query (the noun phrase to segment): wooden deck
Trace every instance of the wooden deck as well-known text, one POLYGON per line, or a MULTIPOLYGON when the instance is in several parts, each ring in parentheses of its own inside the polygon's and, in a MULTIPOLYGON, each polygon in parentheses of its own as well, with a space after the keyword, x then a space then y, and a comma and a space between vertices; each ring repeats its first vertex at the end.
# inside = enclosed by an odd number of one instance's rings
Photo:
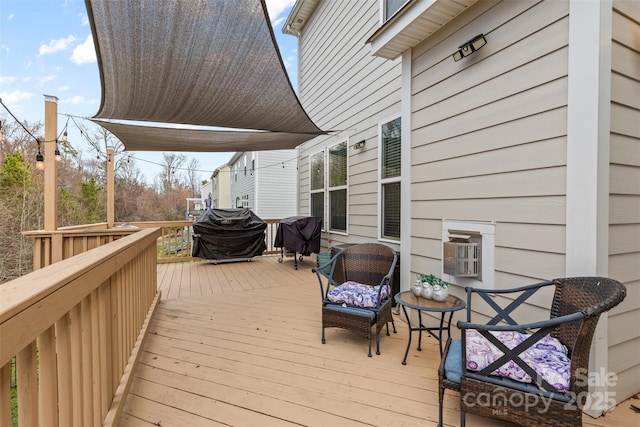
MULTIPOLYGON (((381 337, 381 355, 367 358, 367 341, 347 331, 328 329, 326 345, 320 343, 320 296, 317 280, 311 271, 315 258, 306 258, 295 271, 291 257, 280 264, 275 256, 255 258, 252 262, 223 263, 216 265, 206 261, 158 265, 158 284, 162 292, 162 300, 152 324, 120 422, 120 426, 278 426, 293 425, 316 426, 435 426, 438 418, 437 380, 438 348, 435 338, 423 338, 423 351, 412 348, 406 366, 401 364, 407 340, 406 324, 396 316, 397 334, 381 337)), ((633 413, 626 402, 600 419, 584 418, 586 426, 637 426, 640 415, 633 413)), ((447 393, 444 424, 451 426, 460 423, 456 397, 447 393)), ((509 424, 468 415, 468 426, 505 426, 509 424)))

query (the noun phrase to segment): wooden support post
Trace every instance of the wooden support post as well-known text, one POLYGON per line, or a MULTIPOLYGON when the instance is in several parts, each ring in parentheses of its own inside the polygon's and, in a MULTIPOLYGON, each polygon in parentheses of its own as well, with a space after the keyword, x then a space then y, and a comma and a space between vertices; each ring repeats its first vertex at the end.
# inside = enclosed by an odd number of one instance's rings
POLYGON ((113 228, 114 226, 115 195, 114 194, 115 189, 114 180, 114 148, 110 146, 107 149, 107 228, 113 228))
POLYGON ((44 161, 45 165, 44 174, 44 231, 53 231, 57 230, 57 165, 55 159, 55 141, 57 137, 57 104, 58 98, 50 95, 44 95, 45 99, 45 130, 43 148, 44 161))

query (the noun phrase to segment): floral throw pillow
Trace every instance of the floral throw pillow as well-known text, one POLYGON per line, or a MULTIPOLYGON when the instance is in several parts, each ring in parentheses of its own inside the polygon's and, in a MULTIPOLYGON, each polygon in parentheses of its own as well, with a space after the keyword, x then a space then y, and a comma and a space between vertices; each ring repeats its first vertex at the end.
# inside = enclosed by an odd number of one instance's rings
MULTIPOLYGON (((377 307, 378 299, 378 293, 380 286, 372 286, 350 281, 348 281, 330 290, 328 294, 328 299, 334 303, 366 308, 373 308, 377 307)), ((389 286, 385 284, 381 292, 381 298, 386 298, 389 293, 389 286)))
MULTIPOLYGON (((521 359, 550 384, 561 392, 569 390, 571 361, 567 356, 567 349, 557 339, 547 335, 519 355, 521 359)), ((478 371, 483 369, 505 354, 474 329, 467 329, 466 334, 466 364, 468 370, 478 371)), ((491 374, 531 384, 532 378, 513 361, 509 361, 491 374)), ((513 331, 503 331, 495 332, 491 331, 494 336, 507 347, 511 349, 525 340, 529 335, 513 331)))

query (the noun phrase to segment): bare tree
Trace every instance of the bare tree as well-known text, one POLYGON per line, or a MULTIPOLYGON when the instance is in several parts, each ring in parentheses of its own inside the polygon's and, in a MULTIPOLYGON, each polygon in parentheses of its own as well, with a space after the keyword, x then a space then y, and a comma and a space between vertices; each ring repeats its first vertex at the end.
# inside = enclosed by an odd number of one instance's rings
POLYGON ((187 167, 187 171, 188 185, 191 192, 191 197, 197 197, 200 192, 200 183, 199 178, 198 169, 200 165, 199 161, 195 158, 192 158, 187 167))
POLYGON ((164 162, 161 177, 162 189, 164 193, 168 193, 179 183, 180 177, 179 172, 187 159, 186 155, 182 154, 168 153, 163 153, 163 158, 164 162))

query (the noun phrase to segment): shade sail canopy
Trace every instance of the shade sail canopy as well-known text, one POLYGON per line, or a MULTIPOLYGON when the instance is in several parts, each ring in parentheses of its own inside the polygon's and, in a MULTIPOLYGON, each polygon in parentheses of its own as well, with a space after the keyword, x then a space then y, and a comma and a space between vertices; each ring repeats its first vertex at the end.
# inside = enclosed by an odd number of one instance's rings
POLYGON ((302 107, 291 85, 279 53, 263 0, 85 0, 97 54, 102 88, 101 106, 93 119, 117 135, 128 149, 144 150, 199 151, 234 151, 236 146, 255 150, 290 148, 323 133, 310 119, 302 107), (263 132, 227 132, 173 128, 164 130, 170 137, 162 134, 155 126, 138 126, 130 131, 122 121, 166 123, 258 130, 263 132), (115 119, 121 123, 107 123, 101 119, 115 119))
POLYGON ((252 132, 222 131, 198 129, 163 128, 164 127, 139 126, 93 120, 107 129, 125 144, 127 150, 140 151, 170 151, 205 152, 271 150, 287 149, 292 148, 313 137, 308 134, 300 134, 285 132, 266 132, 262 131, 252 132))

